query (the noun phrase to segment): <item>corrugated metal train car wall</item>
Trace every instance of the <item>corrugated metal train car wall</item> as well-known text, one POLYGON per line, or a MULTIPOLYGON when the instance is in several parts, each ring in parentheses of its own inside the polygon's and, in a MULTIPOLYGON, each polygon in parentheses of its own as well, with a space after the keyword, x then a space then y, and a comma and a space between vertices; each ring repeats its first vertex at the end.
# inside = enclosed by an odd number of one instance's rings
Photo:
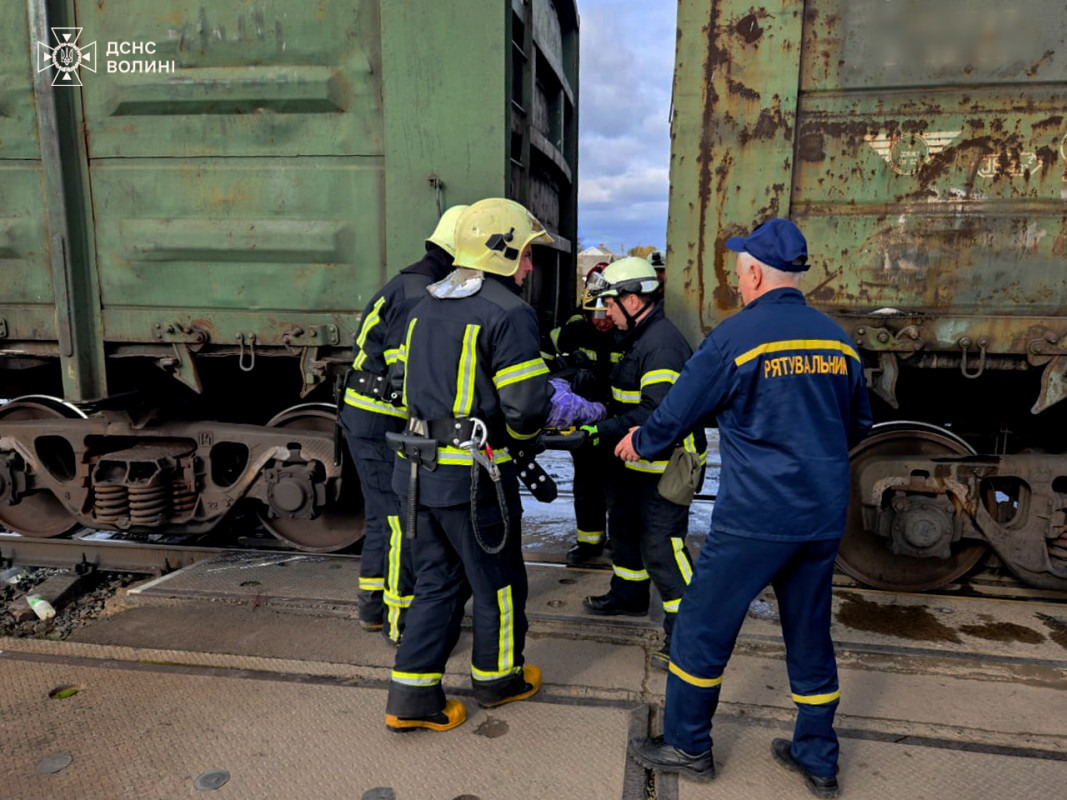
MULTIPOLYGON (((557 243, 538 252, 539 267, 529 293, 547 325, 572 306, 577 225, 578 18, 574 0, 457 0, 441 3, 364 0, 229 0, 209 4, 180 0, 27 0, 0 5, 0 397, 40 394, 126 410, 177 402, 186 417, 262 424, 301 399, 332 402, 332 376, 346 365, 361 309, 386 278, 421 255, 424 241, 444 207, 489 196, 510 196, 529 206, 549 227, 557 243)), ((37 414, 65 416, 73 410, 53 405, 37 414)))
POLYGON ((1067 436, 1067 250, 1067 4, 1062 0, 782 0, 754 5, 738 0, 680 0, 673 106, 667 290, 668 310, 694 342, 741 305, 726 240, 775 215, 794 219, 808 236, 812 267, 800 283, 807 300, 841 322, 862 355, 878 421, 896 421, 853 456, 853 514, 841 553, 852 574, 887 588, 929 588, 965 575, 987 541, 1018 576, 1037 585, 1067 587, 1067 459, 1067 436), (976 459, 973 464, 930 462, 935 457, 976 459), (865 547, 846 553, 861 532, 865 547))

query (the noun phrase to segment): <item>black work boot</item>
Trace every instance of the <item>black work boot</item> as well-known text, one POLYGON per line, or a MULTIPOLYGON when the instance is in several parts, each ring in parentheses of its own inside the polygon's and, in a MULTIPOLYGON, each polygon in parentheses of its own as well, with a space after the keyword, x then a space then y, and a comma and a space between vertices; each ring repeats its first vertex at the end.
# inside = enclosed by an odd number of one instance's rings
POLYGON ((840 789, 836 777, 819 777, 806 772, 803 767, 793 756, 791 752, 791 740, 776 737, 771 743, 772 754, 776 761, 787 768, 803 775, 809 791, 817 797, 827 800, 839 797, 840 789))
POLYGON ((584 608, 590 613, 600 616, 615 616, 619 615, 636 616, 645 616, 648 612, 648 603, 647 599, 641 607, 624 603, 610 593, 598 596, 587 596, 583 601, 584 608))
POLYGON ((715 769, 711 749, 699 754, 691 754, 667 744, 662 736, 650 737, 634 737, 629 740, 628 750, 632 759, 644 768, 664 772, 675 773, 690 780, 701 782, 711 781, 715 776, 715 769))
POLYGON ((594 543, 578 542, 567 551, 566 556, 566 563, 570 566, 579 566, 584 565, 601 556, 604 550, 604 542, 594 543))
POLYGON ((357 590, 359 624, 364 631, 382 631, 385 611, 382 591, 361 590, 357 590))
POLYGON ((652 653, 650 657, 650 666, 655 669, 663 671, 668 671, 670 662, 670 643, 668 642, 658 650, 652 653))
POLYGON ((526 699, 537 693, 542 686, 542 675, 539 668, 533 665, 525 664, 521 672, 502 682, 494 681, 489 686, 476 684, 474 691, 475 700, 484 708, 494 708, 509 703, 526 699))

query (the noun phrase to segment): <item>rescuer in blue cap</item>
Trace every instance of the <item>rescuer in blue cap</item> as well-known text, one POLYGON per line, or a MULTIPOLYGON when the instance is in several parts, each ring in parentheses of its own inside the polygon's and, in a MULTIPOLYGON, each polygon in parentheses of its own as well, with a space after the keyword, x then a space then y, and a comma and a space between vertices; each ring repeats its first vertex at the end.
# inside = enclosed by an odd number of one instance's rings
POLYGON ((849 450, 868 433, 872 421, 861 361, 847 334, 830 318, 806 305, 797 283, 808 266, 807 242, 792 221, 772 218, 747 236, 727 239, 726 246, 737 253, 736 270, 744 309, 719 324, 706 338, 654 413, 620 442, 615 453, 629 462, 660 450, 684 431, 715 420, 721 433, 722 473, 710 531, 678 613, 670 653, 663 736, 630 739, 629 752, 639 764, 704 782, 715 777, 710 723, 718 702, 725 667, 750 602, 770 583, 778 599, 792 697, 798 709, 793 739, 774 739, 771 753, 779 763, 802 774, 810 791, 820 798, 837 797, 838 741, 832 724, 840 696, 831 636, 831 578, 849 501, 849 450))

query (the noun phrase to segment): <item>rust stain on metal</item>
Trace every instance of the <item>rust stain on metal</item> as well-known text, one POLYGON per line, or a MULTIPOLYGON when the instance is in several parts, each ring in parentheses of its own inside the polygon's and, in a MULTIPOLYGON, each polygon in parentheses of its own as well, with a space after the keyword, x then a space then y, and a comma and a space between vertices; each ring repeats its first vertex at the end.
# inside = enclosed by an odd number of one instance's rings
POLYGON ((1033 64, 1030 68, 1026 70, 1026 75, 1029 77, 1034 77, 1042 65, 1050 60, 1055 55, 1053 50, 1046 50, 1038 61, 1033 64))
MULTIPOLYGON (((698 310, 701 328, 705 331, 710 329, 704 318, 705 306, 705 273, 702 262, 706 244, 707 219, 712 177, 712 141, 713 119, 718 99, 713 83, 714 70, 719 64, 727 62, 727 54, 714 45, 719 4, 712 3, 709 10, 708 22, 702 31, 708 42, 708 51, 703 67, 703 85, 707 94, 703 106, 704 111, 700 144, 698 194, 700 206, 699 215, 696 270, 698 294, 698 310)), ((714 269, 717 277, 721 278, 722 268, 717 243, 714 269)), ((723 284, 719 279, 716 294, 720 291, 723 284)), ((720 176, 721 183, 724 176, 720 176)))
MULTIPOLYGON (((740 20, 734 28, 737 32, 747 44, 752 44, 758 41, 764 33, 764 29, 760 27, 759 22, 755 13, 749 13, 740 20)), ((764 15, 767 12, 763 11, 764 15)))
POLYGON ((754 90, 740 82, 727 77, 727 85, 730 92, 747 100, 759 101, 761 96, 759 92, 754 90))

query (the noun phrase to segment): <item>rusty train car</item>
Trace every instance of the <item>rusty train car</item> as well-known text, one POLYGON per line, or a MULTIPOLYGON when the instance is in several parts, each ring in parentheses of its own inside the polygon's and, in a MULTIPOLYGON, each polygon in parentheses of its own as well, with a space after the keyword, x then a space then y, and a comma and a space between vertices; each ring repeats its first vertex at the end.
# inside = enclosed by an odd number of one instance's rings
POLYGON ((694 341, 740 305, 724 240, 771 216, 789 216, 808 236, 813 265, 800 285, 809 302, 834 317, 852 337, 863 360, 879 427, 853 455, 853 505, 838 565, 867 585, 899 590, 923 590, 959 580, 992 551, 1021 581, 1040 587, 1067 589, 1067 364, 1067 16, 1063 2, 1006 0, 781 0, 755 5, 737 0, 680 0, 673 102, 671 184, 668 241, 668 308, 694 341))
POLYGON ((452 0, 448 3, 326 0, 317 3, 167 0, 25 0, 0 6, 0 399, 0 525, 28 536, 56 537, 79 525, 144 534, 207 533, 241 506, 252 508, 275 535, 309 551, 339 550, 362 537, 362 503, 355 475, 335 446, 334 376, 344 369, 363 306, 390 275, 416 259, 445 206, 503 195, 527 204, 551 231, 555 245, 542 249, 530 298, 548 322, 572 307, 576 230, 578 19, 574 0, 452 0))

